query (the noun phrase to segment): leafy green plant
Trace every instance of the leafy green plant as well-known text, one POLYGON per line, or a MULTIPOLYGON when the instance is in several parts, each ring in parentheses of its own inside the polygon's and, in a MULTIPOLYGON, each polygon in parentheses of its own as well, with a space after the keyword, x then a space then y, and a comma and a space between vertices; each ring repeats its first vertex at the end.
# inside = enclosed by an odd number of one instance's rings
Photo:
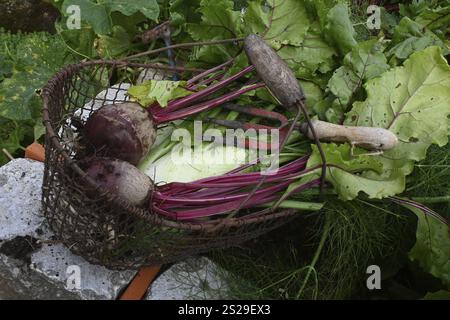
MULTIPOLYGON (((352 156, 350 143, 323 143, 328 162, 327 180, 333 186, 317 216, 286 227, 286 233, 268 235, 264 239, 266 246, 261 247, 261 240, 245 249, 219 253, 214 258, 229 269, 231 297, 260 298, 327 298, 372 297, 363 286, 367 264, 380 264, 385 271, 383 281, 394 286, 400 284, 414 291, 409 274, 403 278, 399 269, 425 273, 436 282, 419 290, 415 296, 429 298, 446 297, 449 289, 448 226, 426 214, 416 206, 392 204, 388 197, 396 195, 427 203, 448 219, 449 194, 448 181, 450 93, 449 42, 449 6, 447 1, 387 1, 399 5, 389 9, 382 8, 381 30, 369 30, 365 25, 367 1, 323 0, 259 0, 243 1, 221 0, 158 0, 144 1, 102 0, 53 0, 64 18, 57 24, 58 35, 52 36, 44 33, 11 35, 0 31, 0 112, 0 147, 14 154, 43 133, 41 124, 39 90, 61 66, 78 59, 117 58, 158 45, 155 41, 147 45, 135 40, 142 32, 167 19, 172 20, 172 42, 203 41, 244 37, 257 32, 275 49, 293 71, 305 91, 307 108, 317 118, 338 124, 381 127, 389 130, 399 138, 399 145, 381 155, 352 156), (71 5, 79 5, 81 12, 81 29, 70 30, 66 24, 71 5)), ((180 52, 179 60, 189 66, 208 67, 234 58, 234 66, 227 71, 232 74, 249 63, 239 44, 196 47, 180 52)), ((136 99, 166 103, 169 96, 188 94, 175 82, 148 82, 131 90, 136 99)), ((300 153, 309 153, 308 169, 321 165, 318 149, 298 133, 287 146, 284 156, 294 158, 300 153)), ((240 97, 237 102, 275 108, 275 101, 263 88, 254 93, 240 97)), ((288 191, 308 180, 317 179, 319 172, 314 170, 292 184, 288 191)), ((318 199, 314 189, 291 198, 301 201, 318 199)), ((175 144, 164 142, 151 159, 157 159, 175 144)), ((0 165, 7 159, 0 153, 0 165)), ((227 113, 226 118, 236 118, 227 113)))
MULTIPOLYGON (((363 34, 357 34, 352 17, 353 10, 349 7, 347 1, 250 1, 243 11, 236 10, 233 1, 214 1, 197 1, 201 18, 175 8, 171 14, 176 14, 186 35, 195 40, 220 39, 245 36, 250 33, 258 33, 277 50, 280 55, 294 71, 300 81, 317 85, 319 99, 308 106, 316 112, 319 118, 332 122, 350 125, 382 127, 392 131, 399 139, 399 145, 379 156, 350 156, 350 145, 323 144, 329 166, 327 178, 334 188, 334 192, 351 207, 357 201, 361 206, 355 212, 360 215, 370 207, 384 207, 371 199, 388 197, 404 192, 407 182, 412 186, 420 181, 407 178, 418 162, 432 156, 427 150, 435 150, 433 144, 441 148, 448 143, 450 70, 445 58, 448 54, 449 41, 443 34, 448 34, 447 3, 440 1, 416 1, 409 5, 401 4, 399 12, 383 12, 382 29, 379 33, 365 30, 363 34)), ((229 45, 218 47, 204 47, 194 50, 190 58, 190 64, 217 64, 233 57, 239 68, 248 62, 237 48, 229 45)), ((422 211, 414 209, 418 219, 416 248, 438 246, 429 252, 447 250, 441 235, 448 231, 448 227, 434 219, 436 226, 425 231, 422 211), (423 243, 426 237, 438 237, 441 244, 423 243)), ((277 289, 281 282, 287 287, 307 288, 300 283, 322 278, 313 270, 326 262, 314 259, 311 267, 297 267, 296 271, 285 274, 280 280, 271 282, 277 289)), ((426 256, 423 250, 413 249, 411 255, 425 270, 446 281, 442 271, 447 266, 440 264, 441 272, 432 272, 433 257, 426 256), (413 252, 422 252, 420 258, 413 252)), ((372 232, 379 233, 380 238, 395 239, 395 230, 387 237, 387 231, 370 223, 368 217, 359 220, 363 229, 354 232, 364 240, 363 231, 373 227, 372 232)), ((327 235, 336 242, 337 237, 348 246, 356 245, 355 240, 344 232, 326 230, 327 235)), ((311 170, 322 162, 316 147, 312 145, 312 155, 307 164, 311 170)), ((335 251, 342 254, 340 264, 345 264, 353 258, 342 246, 335 251)), ((313 173, 291 186, 291 190, 308 180, 316 179, 319 173, 318 169, 316 177, 313 173)), ((397 207, 391 210, 380 209, 380 216, 402 211, 397 207)), ((335 207, 336 199, 325 204, 325 209, 335 207)), ((305 85, 306 96, 311 95, 311 86, 305 85)), ((344 271, 333 265, 338 270, 334 277, 342 276, 344 271)), ((356 291, 355 287, 349 286, 348 295, 356 291)), ((351 262, 345 272, 351 273, 351 262)), ((404 257, 408 248, 402 247, 404 257)), ((362 256, 365 250, 361 250, 357 255, 362 256)), ((340 226, 348 226, 348 220, 340 226)), ((277 296, 272 292, 269 297, 277 296)), ((294 294, 290 298, 300 297, 294 294)), ((444 260, 449 256, 444 253, 444 260)), ((410 239, 415 236, 409 233, 410 239)), ((253 287, 247 283, 247 288, 253 287)))
MULTIPOLYGON (((42 102, 39 94, 41 89, 58 69, 74 60, 69 56, 64 44, 59 37, 50 35, 46 33, 18 34, 12 34, 0 29, 0 62, 0 136, 0 149, 5 149, 13 155, 18 155, 22 149, 34 140, 39 139, 44 134, 41 115, 42 102)), ((0 166, 7 160, 3 152, 0 152, 0 166)))
POLYGON ((409 253, 410 260, 418 261, 420 266, 426 271, 442 281, 443 285, 450 291, 450 262, 449 258, 450 252, 450 240, 449 227, 427 216, 421 211, 416 208, 408 207, 418 216, 418 224, 416 238, 416 243, 409 253))
POLYGON ((53 2, 60 10, 63 18, 57 25, 57 30, 71 51, 80 57, 91 58, 101 57, 104 58, 113 58, 125 56, 134 50, 143 49, 142 45, 134 41, 137 35, 143 31, 140 25, 151 25, 158 21, 160 14, 160 6, 156 0, 141 0, 135 1, 113 0, 102 1, 98 0, 53 0, 53 2), (78 6, 80 12, 81 24, 80 29, 72 29, 67 27, 66 23, 73 13, 70 9, 74 6, 78 6))

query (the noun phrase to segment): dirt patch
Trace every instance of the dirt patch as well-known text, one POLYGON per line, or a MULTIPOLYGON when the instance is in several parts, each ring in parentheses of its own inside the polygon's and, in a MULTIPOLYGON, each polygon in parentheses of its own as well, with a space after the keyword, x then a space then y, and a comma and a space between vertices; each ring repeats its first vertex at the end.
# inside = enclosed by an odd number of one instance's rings
POLYGON ((1 244, 0 249, 0 253, 13 258, 23 261, 28 264, 32 263, 31 262, 31 254, 35 251, 41 248, 41 244, 38 243, 37 239, 30 236, 18 236, 11 240, 6 241, 1 244))
POLYGON ((12 32, 16 32, 20 31, 24 32, 45 31, 53 33, 55 32, 54 24, 60 15, 58 10, 50 4, 40 0, 2 0, 0 3, 0 26, 12 32))

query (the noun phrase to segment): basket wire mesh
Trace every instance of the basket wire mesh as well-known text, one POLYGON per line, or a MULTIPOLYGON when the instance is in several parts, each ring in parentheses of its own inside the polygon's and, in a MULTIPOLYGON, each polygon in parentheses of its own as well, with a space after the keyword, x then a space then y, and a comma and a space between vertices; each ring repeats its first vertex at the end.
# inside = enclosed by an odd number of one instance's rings
POLYGON ((102 61, 83 62, 67 66, 52 78, 42 92, 44 104, 43 113, 44 124, 46 128, 45 145, 45 167, 42 200, 44 214, 51 228, 57 237, 75 253, 80 255, 90 262, 103 265, 113 269, 137 268, 143 265, 157 265, 177 261, 192 255, 215 249, 236 245, 265 233, 291 220, 296 215, 294 210, 283 210, 249 218, 236 217, 211 220, 206 223, 183 222, 169 219, 155 214, 144 208, 136 207, 99 186, 78 166, 76 157, 82 147, 77 133, 76 121, 84 123, 89 115, 98 108, 108 104, 124 102, 124 97, 128 87, 122 83, 116 84, 111 94, 98 95, 111 89, 111 84, 118 75, 135 84, 140 74, 149 79, 174 72, 173 68, 159 64, 140 63, 129 61, 102 61))

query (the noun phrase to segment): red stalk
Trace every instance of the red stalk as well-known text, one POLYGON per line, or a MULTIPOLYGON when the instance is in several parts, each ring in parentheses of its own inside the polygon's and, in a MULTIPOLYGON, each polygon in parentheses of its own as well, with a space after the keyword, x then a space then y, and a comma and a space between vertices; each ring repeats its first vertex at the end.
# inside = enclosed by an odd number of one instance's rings
POLYGON ((222 73, 219 73, 210 77, 210 78, 205 79, 190 87, 189 88, 193 90, 197 90, 200 87, 204 85, 207 85, 217 80, 222 79, 225 74, 225 72, 220 72, 222 73))
MULTIPOLYGON (((224 195, 220 197, 214 197, 210 198, 206 197, 203 197, 199 199, 194 199, 190 197, 175 197, 164 195, 158 192, 154 192, 153 197, 153 201, 161 200, 164 204, 171 203, 175 204, 196 205, 210 203, 225 202, 243 198, 248 194, 244 193, 234 195, 224 195)), ((258 195, 267 192, 275 192, 280 190, 284 188, 284 186, 290 184, 290 181, 286 181, 281 183, 280 183, 270 187, 256 191, 254 195, 258 195)))
MULTIPOLYGON (((260 182, 261 176, 259 172, 245 173, 238 173, 238 169, 221 176, 206 178, 190 183, 171 183, 161 187, 154 193, 151 206, 154 212, 174 219, 183 220, 189 220, 228 213, 239 208, 242 202, 242 199, 248 197, 249 191, 242 192, 242 188, 260 182)), ((279 199, 281 191, 286 190, 291 183, 291 180, 299 177, 316 168, 305 169, 305 165, 308 157, 305 156, 281 167, 276 175, 267 177, 265 182, 266 186, 256 191, 250 198, 242 209, 258 206, 279 199)), ((320 180, 316 179, 298 187, 291 192, 297 193, 309 188, 317 186, 320 180)))
MULTIPOLYGON (((195 191, 205 188, 241 188, 259 183, 261 179, 261 172, 239 173, 238 170, 242 170, 251 165, 245 165, 240 168, 234 170, 229 173, 219 176, 204 178, 193 182, 185 183, 173 182, 159 187, 159 190, 165 194, 170 195, 176 194, 179 195, 188 193, 192 196, 195 191)), ((307 155, 283 166, 278 169, 277 173, 269 177, 266 181, 271 182, 281 181, 284 179, 289 179, 298 176, 300 170, 303 170, 308 158, 307 155)))
POLYGON ((218 91, 237 79, 254 70, 254 66, 248 66, 239 72, 217 83, 206 88, 191 95, 169 102, 168 106, 164 108, 159 107, 153 105, 149 107, 150 110, 153 115, 158 114, 166 115, 170 115, 172 112, 190 105, 192 103, 200 99, 218 91))
POLYGON ((198 74, 186 82, 189 87, 199 80, 206 77, 206 76, 215 72, 219 70, 221 70, 228 66, 234 62, 234 59, 231 59, 222 64, 207 70, 203 72, 198 74))
MULTIPOLYGON (((240 206, 241 202, 242 201, 236 200, 228 203, 213 206, 205 207, 200 207, 196 209, 175 211, 174 212, 170 212, 164 209, 162 210, 167 214, 168 212, 170 216, 179 220, 186 220, 205 217, 220 214, 226 213, 234 210, 240 206)), ((267 203, 275 200, 279 198, 277 194, 270 193, 270 194, 259 196, 255 196, 250 199, 242 209, 251 207, 267 203)), ((321 181, 316 179, 297 188, 295 192, 300 192, 307 189, 318 186, 321 181)))
MULTIPOLYGON (((167 110, 167 113, 159 115, 154 115, 154 119, 157 124, 161 123, 168 122, 194 115, 194 114, 205 111, 211 109, 236 98, 245 93, 259 88, 266 85, 263 83, 258 83, 239 90, 205 102, 194 105, 184 109, 177 112, 175 110, 180 108, 179 104, 177 108, 171 110, 167 110)), ((197 94, 192 95, 185 98, 192 97, 197 94)), ((201 93, 201 91, 197 93, 201 93)))

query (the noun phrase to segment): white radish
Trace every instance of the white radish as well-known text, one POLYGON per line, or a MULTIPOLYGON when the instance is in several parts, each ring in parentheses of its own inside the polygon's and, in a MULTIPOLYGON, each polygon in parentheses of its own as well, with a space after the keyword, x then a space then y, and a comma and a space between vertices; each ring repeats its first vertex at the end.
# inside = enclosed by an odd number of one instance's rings
MULTIPOLYGON (((311 122, 320 141, 344 142, 348 142, 355 146, 370 150, 388 150, 394 148, 398 143, 398 139, 396 135, 387 129, 376 127, 369 127, 349 126, 339 125, 318 120, 312 120, 311 122)), ((313 139, 313 135, 305 122, 300 126, 300 131, 308 137, 308 138, 313 139)))

